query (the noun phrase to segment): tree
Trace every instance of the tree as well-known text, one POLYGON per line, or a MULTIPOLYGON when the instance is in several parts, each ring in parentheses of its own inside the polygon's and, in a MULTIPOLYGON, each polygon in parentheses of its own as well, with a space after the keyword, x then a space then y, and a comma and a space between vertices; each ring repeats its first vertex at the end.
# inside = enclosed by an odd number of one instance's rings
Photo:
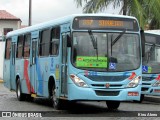
POLYGON ((150 27, 151 24, 149 23, 156 23, 156 27, 158 23, 159 24, 160 12, 159 14, 160 8, 160 4, 159 0, 75 0, 77 7, 82 7, 82 4, 83 2, 86 3, 84 7, 83 8, 83 12, 86 13, 95 13, 105 11, 109 5, 113 5, 113 8, 116 9, 117 7, 121 7, 121 9, 119 13, 120 14, 134 16, 138 19, 139 22, 141 27, 144 28, 146 25, 147 23, 150 27), (151 21, 155 20, 154 21, 154 22, 151 21))
POLYGON ((147 16, 146 17, 147 22, 149 30, 150 29, 160 29, 160 19, 159 21, 160 17, 160 11, 159 13, 160 9, 160 1, 158 0, 146 0, 145 4, 143 4, 143 8, 146 13, 147 16))

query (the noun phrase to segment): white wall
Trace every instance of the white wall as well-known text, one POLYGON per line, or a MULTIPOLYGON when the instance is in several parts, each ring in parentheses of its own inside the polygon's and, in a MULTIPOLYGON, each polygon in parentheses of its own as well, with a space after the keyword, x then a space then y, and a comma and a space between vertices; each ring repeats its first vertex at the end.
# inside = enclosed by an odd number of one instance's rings
POLYGON ((3 79, 3 66, 4 56, 5 46, 5 42, 0 42, 0 79, 3 79))
POLYGON ((13 30, 15 30, 19 29, 21 25, 21 21, 5 20, 0 20, 0 36, 3 35, 3 29, 6 28, 13 28, 13 30))

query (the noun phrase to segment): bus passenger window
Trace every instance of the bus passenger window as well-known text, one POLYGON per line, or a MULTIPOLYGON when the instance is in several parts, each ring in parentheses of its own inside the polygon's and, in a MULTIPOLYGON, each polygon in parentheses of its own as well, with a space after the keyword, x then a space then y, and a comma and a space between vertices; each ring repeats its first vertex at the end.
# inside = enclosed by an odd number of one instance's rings
POLYGON ((59 41, 59 39, 52 39, 51 44, 51 49, 52 47, 51 51, 51 55, 57 55, 58 53, 59 41))
POLYGON ((47 30, 43 30, 41 35, 40 48, 40 54, 39 52, 40 56, 48 56, 49 55, 49 51, 50 37, 50 29, 45 29, 47 30))
POLYGON ((23 48, 24 36, 22 35, 18 37, 17 50, 16 58, 22 58, 23 48))
POLYGON ((60 27, 55 27, 57 28, 53 28, 52 31, 51 36, 52 34, 51 39, 50 50, 50 54, 53 55, 58 55, 59 44, 60 34, 60 27))
POLYGON ((29 58, 30 54, 30 46, 31 36, 32 35, 28 34, 26 35, 25 36, 24 49, 24 58, 29 58))
POLYGON ((9 38, 6 40, 6 44, 5 55, 5 59, 10 59, 10 54, 11 50, 10 52, 11 46, 11 38, 9 38))

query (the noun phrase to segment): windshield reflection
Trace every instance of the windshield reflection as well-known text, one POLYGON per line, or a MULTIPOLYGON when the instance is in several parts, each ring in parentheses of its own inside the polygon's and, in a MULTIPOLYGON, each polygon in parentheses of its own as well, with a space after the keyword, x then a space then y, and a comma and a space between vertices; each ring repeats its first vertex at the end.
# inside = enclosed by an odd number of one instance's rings
POLYGON ((143 73, 160 73, 160 46, 158 46, 154 44, 146 44, 145 47, 145 58, 143 58, 143 66, 147 69, 143 69, 143 73))
POLYGON ((93 41, 91 38, 90 34, 87 33, 89 32, 74 32, 73 35, 73 47, 72 56, 73 60, 72 61, 74 66, 79 68, 82 69, 92 70, 103 71, 121 71, 132 70, 138 68, 140 64, 140 51, 139 36, 136 34, 126 34, 125 32, 121 33, 98 33, 92 32, 92 37, 96 40, 96 44, 97 48, 95 49, 93 45, 93 41), (116 42, 112 43, 116 40, 116 42))

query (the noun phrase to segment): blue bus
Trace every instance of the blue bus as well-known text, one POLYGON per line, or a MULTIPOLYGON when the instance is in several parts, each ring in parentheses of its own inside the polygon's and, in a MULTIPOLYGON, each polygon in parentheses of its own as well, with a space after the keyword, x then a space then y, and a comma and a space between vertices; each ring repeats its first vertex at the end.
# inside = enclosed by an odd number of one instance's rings
POLYGON ((142 101, 145 95, 158 96, 160 95, 160 31, 156 33, 155 31, 145 31, 145 49, 145 57, 143 59, 143 65, 142 69, 143 73, 142 82, 142 97, 141 101, 142 101))
POLYGON ((45 97, 51 99, 51 100, 55 109, 61 109, 66 101, 106 101, 107 109, 117 109, 122 101, 140 100, 142 79, 142 62, 141 57, 144 53, 142 48, 144 44, 143 30, 142 33, 136 18, 128 16, 97 14, 82 14, 80 15, 72 15, 37 25, 13 31, 8 33, 6 39, 6 44, 4 66, 4 85, 11 90, 16 91, 17 97, 20 101, 24 100, 28 97, 31 98, 45 97))

